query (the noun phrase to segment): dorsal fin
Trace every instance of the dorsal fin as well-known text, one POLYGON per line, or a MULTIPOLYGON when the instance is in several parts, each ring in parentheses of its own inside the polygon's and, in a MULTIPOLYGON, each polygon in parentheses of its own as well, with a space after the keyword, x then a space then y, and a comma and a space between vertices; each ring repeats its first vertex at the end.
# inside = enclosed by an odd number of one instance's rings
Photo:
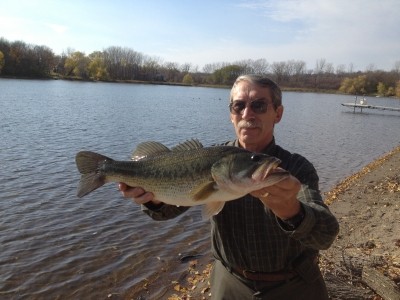
POLYGON ((171 151, 186 151, 190 150, 203 148, 203 146, 200 141, 199 141, 196 139, 191 139, 177 145, 172 148, 171 147, 171 151))
POLYGON ((149 157, 157 156, 158 155, 167 153, 171 151, 169 148, 158 142, 151 141, 147 142, 144 142, 139 144, 132 154, 131 159, 134 161, 136 161, 149 157))

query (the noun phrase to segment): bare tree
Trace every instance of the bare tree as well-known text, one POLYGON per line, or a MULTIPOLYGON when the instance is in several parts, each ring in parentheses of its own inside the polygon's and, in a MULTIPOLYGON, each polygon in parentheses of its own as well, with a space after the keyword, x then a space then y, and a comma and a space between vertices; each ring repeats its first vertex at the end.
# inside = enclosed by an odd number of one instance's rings
POLYGON ((165 77, 166 81, 177 82, 182 80, 179 80, 178 76, 180 72, 179 73, 179 68, 178 63, 174 62, 166 62, 163 66, 165 77))
POLYGON ((269 70, 270 66, 266 59, 262 58, 253 61, 253 65, 254 73, 257 74, 267 74, 269 70))
POLYGON ((180 66, 180 71, 186 74, 189 73, 192 67, 191 63, 185 63, 180 66))
POLYGON ((326 63, 327 65, 326 59, 322 58, 316 61, 315 71, 315 74, 320 74, 324 73, 325 67, 326 69, 326 63))
POLYGON ((276 62, 272 63, 271 68, 271 70, 277 82, 280 83, 283 81, 285 75, 286 69, 286 62, 282 62, 276 62))
POLYGON ((392 71, 396 73, 397 74, 399 79, 400 79, 400 61, 396 61, 393 67, 392 71))
POLYGON ((324 70, 324 73, 327 74, 333 75, 334 73, 334 68, 332 63, 327 63, 324 70))
POLYGON ((252 60, 250 59, 246 59, 248 60, 243 60, 234 62, 233 65, 236 65, 240 67, 243 71, 243 73, 250 74, 250 73, 254 73, 253 64, 252 60))
POLYGON ((104 58, 105 62, 108 72, 113 79, 132 80, 137 78, 140 74, 141 69, 143 62, 144 57, 142 53, 134 51, 133 49, 128 48, 116 47, 112 46, 104 50, 104 58))
POLYGON ((375 64, 371 63, 367 65, 365 69, 365 72, 373 72, 377 69, 376 68, 375 64))
POLYGON ((343 64, 339 64, 336 68, 336 74, 338 75, 342 75, 346 73, 346 66, 343 64))
POLYGON ((349 63, 348 68, 348 73, 350 74, 354 73, 354 64, 353 63, 349 63))
POLYGON ((152 80, 163 81, 164 79, 161 74, 161 68, 162 62, 161 58, 156 57, 144 56, 142 70, 141 79, 146 80, 152 80))

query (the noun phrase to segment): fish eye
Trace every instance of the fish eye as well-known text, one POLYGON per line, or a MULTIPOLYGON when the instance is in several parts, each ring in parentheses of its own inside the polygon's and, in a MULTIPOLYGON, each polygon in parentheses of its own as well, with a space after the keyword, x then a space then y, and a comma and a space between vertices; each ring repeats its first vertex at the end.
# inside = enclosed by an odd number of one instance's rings
POLYGON ((253 154, 251 157, 251 160, 255 162, 259 162, 261 160, 261 156, 257 154, 253 154))

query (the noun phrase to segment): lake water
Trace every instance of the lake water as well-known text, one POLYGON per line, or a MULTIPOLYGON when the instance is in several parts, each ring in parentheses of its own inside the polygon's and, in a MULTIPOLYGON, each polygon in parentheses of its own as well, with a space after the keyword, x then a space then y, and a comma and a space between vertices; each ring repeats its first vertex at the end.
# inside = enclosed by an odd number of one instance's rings
MULTIPOLYGON (((130 84, 0 79, 0 248, 0 299, 162 299, 163 286, 178 278, 180 269, 179 253, 206 253, 209 249, 209 223, 203 219, 197 206, 173 221, 157 222, 144 215, 134 203, 121 197, 115 184, 110 184, 82 199, 76 198, 76 189, 79 177, 74 160, 75 153, 83 149, 95 151, 117 159, 129 159, 130 153, 142 141, 155 140, 170 146, 191 138, 198 138, 205 146, 233 139, 234 135, 227 108, 229 89, 130 84)), ((285 117, 276 128, 276 142, 291 151, 300 153, 313 162, 319 173, 321 190, 326 192, 342 179, 398 145, 400 141, 400 112, 364 110, 362 114, 341 106, 341 102, 354 102, 353 96, 284 92, 285 117)), ((400 100, 386 98, 368 98, 369 104, 400 107, 400 100)))

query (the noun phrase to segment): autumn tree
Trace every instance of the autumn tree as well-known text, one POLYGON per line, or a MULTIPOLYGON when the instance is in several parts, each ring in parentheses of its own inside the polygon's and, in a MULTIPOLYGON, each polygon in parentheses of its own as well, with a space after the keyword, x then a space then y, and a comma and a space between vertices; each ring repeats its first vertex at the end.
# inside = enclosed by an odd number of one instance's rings
POLYGON ((366 75, 362 75, 355 78, 349 78, 347 77, 343 80, 339 89, 341 92, 349 94, 366 94, 367 77, 366 75))
POLYGON ((245 73, 243 67, 242 67, 238 65, 229 65, 215 71, 212 75, 212 79, 214 84, 231 85, 232 85, 236 78, 241 75, 245 73))
POLYGON ((25 76, 27 75, 25 71, 24 71, 28 66, 28 62, 26 54, 27 54, 27 44, 21 41, 16 41, 10 44, 9 57, 10 61, 8 63, 11 67, 13 71, 13 75, 20 76, 25 76))
POLYGON ((380 82, 379 82, 377 86, 377 94, 381 96, 385 96, 387 91, 387 89, 384 83, 380 82))
POLYGON ((0 38, 0 50, 2 53, 2 58, 0 62, 1 73, 4 75, 27 77, 47 77, 50 73, 54 66, 54 55, 51 49, 45 46, 30 45, 22 41, 9 42, 3 38, 0 38))
POLYGON ((396 92, 395 87, 392 87, 392 86, 388 88, 386 92, 386 96, 388 97, 395 96, 396 92))
POLYGON ((2 70, 2 69, 4 66, 4 53, 3 55, 2 51, 0 51, 0 75, 2 70))
POLYGON ((88 69, 89 77, 98 80, 105 80, 109 78, 109 76, 105 65, 103 52, 97 51, 90 54, 89 57, 88 69))
POLYGON ((31 61, 29 69, 32 76, 36 76, 40 77, 45 76, 49 76, 55 65, 55 56, 53 52, 49 47, 45 46, 32 46, 29 51, 30 55, 29 56, 31 61))
POLYGON ((194 83, 193 77, 189 74, 186 74, 183 78, 182 83, 186 84, 191 85, 194 83))
POLYGON ((0 52, 1 52, 3 56, 2 61, 3 62, 2 69, 2 74, 6 74, 10 72, 7 64, 6 63, 7 59, 9 61, 10 42, 7 40, 1 37, 0 40, 0 52))
POLYGON ((213 84, 231 85, 237 76, 247 73, 267 75, 284 87, 290 88, 339 90, 348 93, 368 94, 376 93, 387 96, 398 94, 400 75, 400 61, 396 61, 392 70, 388 72, 377 69, 374 64, 368 65, 364 72, 356 72, 352 63, 346 69, 346 65, 339 65, 335 68, 324 59, 317 60, 314 68, 308 70, 304 61, 292 60, 268 63, 266 59, 245 59, 234 62, 217 62, 206 64, 201 72, 189 62, 180 65, 175 62, 163 62, 160 58, 147 56, 132 49, 113 46, 103 50, 94 52, 88 56, 81 52, 69 48, 65 54, 55 56, 51 49, 45 46, 30 45, 22 41, 10 42, 0 36, 0 72, 2 76, 29 77, 47 77, 54 74, 67 76, 75 76, 83 79, 92 78, 98 80, 134 80, 176 82, 191 82, 213 84))
POLYGON ((395 94, 396 97, 400 98, 400 80, 399 80, 396 85, 395 94))
POLYGON ((65 65, 64 65, 67 75, 72 75, 83 78, 89 78, 88 70, 89 58, 82 52, 76 51, 72 53, 66 58, 65 65))

